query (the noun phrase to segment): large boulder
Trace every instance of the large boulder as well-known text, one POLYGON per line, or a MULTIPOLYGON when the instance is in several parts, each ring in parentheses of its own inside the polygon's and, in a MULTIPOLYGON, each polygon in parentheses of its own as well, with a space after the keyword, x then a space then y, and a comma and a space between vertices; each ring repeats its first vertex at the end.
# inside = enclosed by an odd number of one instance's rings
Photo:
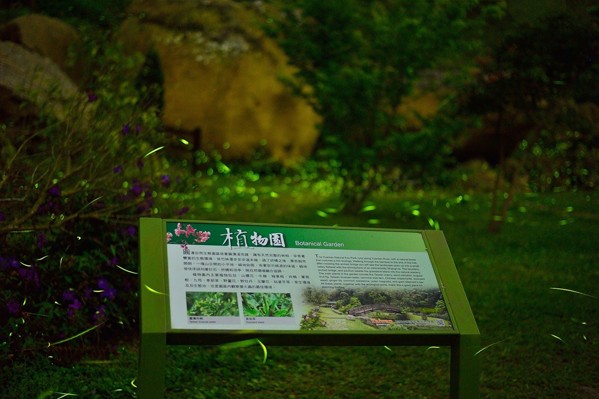
POLYGON ((0 40, 13 42, 31 51, 48 58, 67 74, 74 83, 81 84, 83 77, 83 63, 78 57, 82 42, 77 32, 73 27, 58 19, 36 14, 29 14, 14 19, 0 26, 0 40))
POLYGON ((201 140, 200 147, 205 150, 218 149, 226 159, 247 158, 260 148, 264 148, 277 160, 290 164, 310 154, 317 138, 318 116, 306 102, 294 96, 278 77, 291 73, 284 53, 259 30, 260 11, 250 5, 227 1, 199 2, 186 0, 133 0, 129 10, 130 17, 122 25, 117 37, 129 51, 152 52, 158 55, 163 78, 163 119, 169 130, 190 134, 194 131, 201 140))
POLYGON ((72 100, 82 97, 76 86, 71 80, 52 60, 12 42, 0 41, 0 105, 2 109, 0 117, 5 118, 23 117, 22 113, 35 114, 38 110, 43 109, 50 112, 61 121, 66 118, 68 106, 72 105, 72 100), (28 103, 30 107, 22 108, 22 102, 28 103))

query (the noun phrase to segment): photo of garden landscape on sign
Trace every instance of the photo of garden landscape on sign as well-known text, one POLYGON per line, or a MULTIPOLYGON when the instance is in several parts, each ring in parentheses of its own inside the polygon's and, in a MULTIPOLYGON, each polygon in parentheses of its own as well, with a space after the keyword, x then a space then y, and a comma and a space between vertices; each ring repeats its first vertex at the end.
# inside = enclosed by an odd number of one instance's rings
POLYGON ((407 330, 452 328, 448 312, 440 290, 436 289, 393 290, 373 289, 358 289, 346 288, 324 289, 309 287, 303 291, 304 302, 310 305, 309 313, 303 315, 300 324, 301 330, 407 330))

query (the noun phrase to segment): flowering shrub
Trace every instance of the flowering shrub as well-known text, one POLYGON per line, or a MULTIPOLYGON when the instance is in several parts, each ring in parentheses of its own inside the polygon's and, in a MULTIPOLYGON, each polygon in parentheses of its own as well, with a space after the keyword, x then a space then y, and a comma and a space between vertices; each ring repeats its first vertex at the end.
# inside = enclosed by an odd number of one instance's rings
POLYGON ((15 354, 59 344, 86 344, 116 333, 130 334, 137 320, 138 252, 137 224, 140 216, 158 214, 156 201, 161 190, 174 189, 175 180, 161 171, 167 163, 159 158, 163 140, 156 109, 139 107, 140 100, 134 85, 125 79, 141 60, 124 57, 115 47, 96 51, 98 68, 93 81, 93 90, 68 105, 69 112, 64 120, 55 118, 42 108, 36 121, 10 122, 1 127, 0 188, 0 352, 15 354))
POLYGON ((314 330, 319 328, 323 328, 327 326, 326 321, 321 319, 320 312, 319 308, 314 308, 307 314, 302 315, 302 319, 300 323, 300 329, 305 330, 314 330))

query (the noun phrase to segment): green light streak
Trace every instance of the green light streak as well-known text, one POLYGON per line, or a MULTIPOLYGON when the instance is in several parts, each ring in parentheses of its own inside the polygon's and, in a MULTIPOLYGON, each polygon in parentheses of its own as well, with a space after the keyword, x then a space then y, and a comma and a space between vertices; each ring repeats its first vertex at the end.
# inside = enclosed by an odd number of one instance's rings
POLYGON ((83 207, 80 209, 83 210, 85 209, 102 198, 104 197, 102 196, 100 196, 96 198, 91 201, 83 207))
POLYGON ((561 338, 558 336, 554 334, 550 334, 550 336, 560 341, 565 344, 565 341, 561 338))
POLYGON ((498 341, 488 345, 484 347, 475 353, 474 356, 477 356, 484 351, 494 346, 506 341, 508 339, 504 339, 499 341, 498 341))
POLYGON ((145 158, 165 148, 165 146, 161 146, 159 147, 158 147, 152 150, 145 155, 144 156, 143 158, 145 158))
POLYGON ((61 394, 61 396, 56 399, 60 399, 70 396, 79 396, 76 394, 70 393, 56 392, 54 393, 61 394))
POLYGON ((595 296, 581 292, 565 288, 553 287, 551 287, 548 289, 562 291, 566 292, 573 293, 584 296, 590 297, 595 299, 599 299, 595 296))
POLYGON ((122 267, 117 264, 118 265, 114 265, 118 268, 128 273, 136 275, 140 273, 136 272, 135 272, 122 267))
POLYGON ((218 345, 223 350, 227 350, 234 349, 243 348, 251 346, 258 344, 262 347, 263 353, 263 364, 266 363, 268 352, 267 347, 258 339, 254 338, 252 339, 244 340, 218 345))
POLYGON ((144 285, 145 288, 149 291, 155 294, 167 296, 169 296, 165 293, 163 293, 156 290, 152 288, 147 285, 144 285))
POLYGON ((264 356, 263 360, 263 364, 265 364, 267 359, 267 349, 265 345, 259 340, 257 339, 256 341, 259 343, 263 350, 264 356))
POLYGON ((67 342, 78 338, 94 330, 104 324, 105 323, 101 323, 99 324, 94 326, 84 331, 66 339, 62 340, 52 343, 48 343, 48 347, 53 346, 54 346, 67 342))

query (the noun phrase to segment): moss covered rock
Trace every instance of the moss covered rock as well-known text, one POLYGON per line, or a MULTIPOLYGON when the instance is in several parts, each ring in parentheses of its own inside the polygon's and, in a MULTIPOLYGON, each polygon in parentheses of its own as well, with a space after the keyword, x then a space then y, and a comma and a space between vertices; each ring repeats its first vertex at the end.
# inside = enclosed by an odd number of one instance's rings
POLYGON ((291 73, 284 52, 262 33, 259 24, 264 22, 265 18, 255 4, 242 4, 230 1, 216 1, 204 2, 173 0, 134 0, 129 9, 129 17, 122 25, 117 37, 128 51, 152 52, 158 55, 163 81, 163 119, 169 130, 199 138, 199 147, 205 150, 215 149, 221 151, 225 159, 241 159, 249 157, 257 150, 265 150, 275 159, 287 164, 295 162, 310 154, 317 138, 317 115, 306 102, 294 96, 278 77, 291 73))

